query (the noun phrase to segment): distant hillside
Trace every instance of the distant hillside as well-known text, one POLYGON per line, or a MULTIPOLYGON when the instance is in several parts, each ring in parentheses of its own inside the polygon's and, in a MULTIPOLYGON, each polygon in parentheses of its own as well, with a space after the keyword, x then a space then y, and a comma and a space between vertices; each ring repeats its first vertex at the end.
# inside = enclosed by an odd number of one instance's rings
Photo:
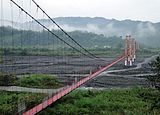
MULTIPOLYGON (((123 38, 124 38, 126 34, 130 34, 142 44, 155 47, 159 46, 160 42, 160 23, 155 23, 139 21, 126 20, 120 21, 113 19, 107 19, 100 17, 91 18, 89 17, 59 17, 57 18, 53 18, 57 23, 61 25, 64 29, 65 30, 69 32, 74 31, 85 31, 94 33, 98 34, 102 34, 108 37, 109 36, 123 36, 123 38)), ((17 26, 16 28, 25 29, 39 30, 42 29, 36 22, 32 21, 33 22, 27 22, 21 25, 23 25, 24 26, 20 26, 20 24, 16 24, 15 22, 14 26, 18 25, 17 26)), ((48 28, 57 30, 57 28, 56 26, 52 24, 52 22, 47 19, 41 19, 39 21, 46 25, 48 28)))
MULTIPOLYGON (((54 47, 55 48, 62 48, 64 45, 54 36, 45 31, 38 32, 36 31, 24 30, 20 30, 14 29, 10 27, 0 27, 0 47, 8 47, 21 48, 19 47, 28 48, 49 48, 49 49, 54 47)), ((92 33, 76 31, 72 31, 74 32, 69 32, 70 36, 71 36, 79 43, 83 46, 89 48, 109 48, 113 47, 114 48, 122 48, 124 43, 121 37, 115 37, 117 36, 109 37, 105 37, 103 34, 99 35, 92 33)), ((61 31, 56 30, 52 31, 57 34, 59 36, 64 40, 71 44, 74 43, 65 36, 61 31)), ((77 46, 75 45, 74 45, 75 47, 77 46)))

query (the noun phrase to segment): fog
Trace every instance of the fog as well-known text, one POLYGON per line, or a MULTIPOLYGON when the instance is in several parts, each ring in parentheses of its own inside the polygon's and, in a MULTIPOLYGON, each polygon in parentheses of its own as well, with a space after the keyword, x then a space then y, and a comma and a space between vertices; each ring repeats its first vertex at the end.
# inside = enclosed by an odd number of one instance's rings
MULTIPOLYGON (((108 37, 109 36, 123 36, 124 39, 126 34, 131 34, 136 39, 140 42, 149 45, 153 45, 158 46, 160 40, 159 35, 160 37, 159 31, 160 29, 156 26, 155 22, 160 22, 160 17, 159 13, 160 9, 160 0, 104 0, 76 0, 78 1, 72 0, 66 0, 68 1, 60 0, 56 1, 48 0, 35 0, 52 18, 59 17, 78 17, 103 17, 107 19, 116 19, 116 21, 112 21, 103 25, 104 24, 90 23, 86 23, 85 25, 81 26, 70 25, 70 24, 64 21, 64 23, 60 24, 63 29, 69 32, 75 31, 76 30, 86 32, 92 32, 98 34, 103 34, 108 37), (127 21, 124 20, 131 19, 136 24, 126 25, 127 21), (136 22, 137 19, 140 22, 136 22)), ((20 10, 13 4, 8 0, 1 0, 1 9, 0 7, 1 16, 0 14, 1 25, 6 25, 13 26, 18 29, 23 29, 27 30, 31 29, 35 31, 43 30, 38 24, 32 23, 32 19, 20 10), (32 25, 32 27, 29 26, 32 25)), ((30 0, 14 0, 22 7, 34 17, 37 19, 48 19, 40 10, 38 10, 34 3, 30 0)), ((51 30, 58 30, 58 28, 50 22, 46 26, 51 30)))
MULTIPOLYGON (((89 17, 104 17, 108 19, 112 19, 112 18, 120 20, 128 19, 145 21, 158 22, 160 21, 160 14, 159 16, 160 8, 160 0, 75 0, 35 0, 52 18, 59 17, 66 17, 71 16, 76 17, 74 16, 89 17)), ((10 0, 1 0, 1 5, 2 9, 0 8, 2 14, 2 10, 3 12, 3 18, 11 20, 11 10, 13 10, 15 16, 14 19, 18 19, 16 18, 19 14, 19 10, 14 6, 16 5, 11 4, 10 0)), ((28 11, 32 11, 33 15, 35 15, 36 9, 37 9, 33 2, 30 1, 32 0, 13 0, 15 1, 25 9, 28 11)), ((37 18, 43 18, 42 14, 37 18)))

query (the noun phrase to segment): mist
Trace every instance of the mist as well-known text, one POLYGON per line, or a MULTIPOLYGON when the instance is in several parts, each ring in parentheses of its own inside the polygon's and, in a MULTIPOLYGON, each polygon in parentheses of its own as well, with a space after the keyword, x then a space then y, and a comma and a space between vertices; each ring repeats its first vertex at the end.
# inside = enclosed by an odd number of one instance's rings
MULTIPOLYGON (((160 33, 159 35, 158 30, 160 30, 159 23, 155 23, 139 21, 125 20, 121 21, 113 19, 107 19, 100 17, 93 18, 85 17, 61 17, 53 19, 66 31, 69 32, 77 31, 86 32, 91 32, 97 34, 102 34, 107 37, 116 36, 122 36, 123 40, 127 34, 131 35, 134 38, 140 43, 148 46, 152 46, 155 47, 159 46, 160 42, 160 37, 159 39, 160 33)), ((14 22, 13 24, 14 28, 18 29, 29 30, 37 31, 41 31, 44 29, 43 28, 33 21, 28 21, 30 22, 20 23, 14 22)), ((45 20, 41 19, 42 20, 38 20, 42 23, 48 28, 51 30, 59 30, 57 26, 55 25, 50 21, 46 19, 45 20)), ((3 22, 5 26, 10 25, 12 25, 12 22, 8 21, 3 21, 3 22)))

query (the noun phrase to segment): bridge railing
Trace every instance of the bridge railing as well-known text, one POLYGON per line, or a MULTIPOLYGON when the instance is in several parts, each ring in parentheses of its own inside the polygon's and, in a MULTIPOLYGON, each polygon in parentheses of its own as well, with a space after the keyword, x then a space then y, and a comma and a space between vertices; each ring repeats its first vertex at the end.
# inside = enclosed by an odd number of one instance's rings
POLYGON ((108 64, 104 67, 101 68, 92 74, 91 74, 88 76, 84 78, 72 85, 64 89, 56 94, 52 97, 48 99, 42 103, 27 111, 22 114, 25 115, 33 115, 39 112, 55 102, 56 101, 61 98, 65 95, 69 93, 82 85, 95 77, 104 71, 112 66, 125 58, 124 56, 120 56, 120 57, 108 64), (44 105, 46 106, 43 106, 44 105))

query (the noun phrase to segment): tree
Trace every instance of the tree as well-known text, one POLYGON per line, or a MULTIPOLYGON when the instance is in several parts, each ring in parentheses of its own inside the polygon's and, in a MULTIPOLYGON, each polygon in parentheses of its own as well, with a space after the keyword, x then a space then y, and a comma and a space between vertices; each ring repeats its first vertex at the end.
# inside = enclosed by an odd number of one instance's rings
POLYGON ((15 85, 15 83, 18 79, 16 76, 12 75, 6 75, 8 74, 5 75, 0 73, 0 86, 10 86, 15 85))
POLYGON ((150 63, 149 64, 153 73, 155 74, 150 76, 149 75, 148 79, 151 83, 153 87, 154 87, 159 90, 160 90, 160 56, 158 56, 155 60, 150 63))

